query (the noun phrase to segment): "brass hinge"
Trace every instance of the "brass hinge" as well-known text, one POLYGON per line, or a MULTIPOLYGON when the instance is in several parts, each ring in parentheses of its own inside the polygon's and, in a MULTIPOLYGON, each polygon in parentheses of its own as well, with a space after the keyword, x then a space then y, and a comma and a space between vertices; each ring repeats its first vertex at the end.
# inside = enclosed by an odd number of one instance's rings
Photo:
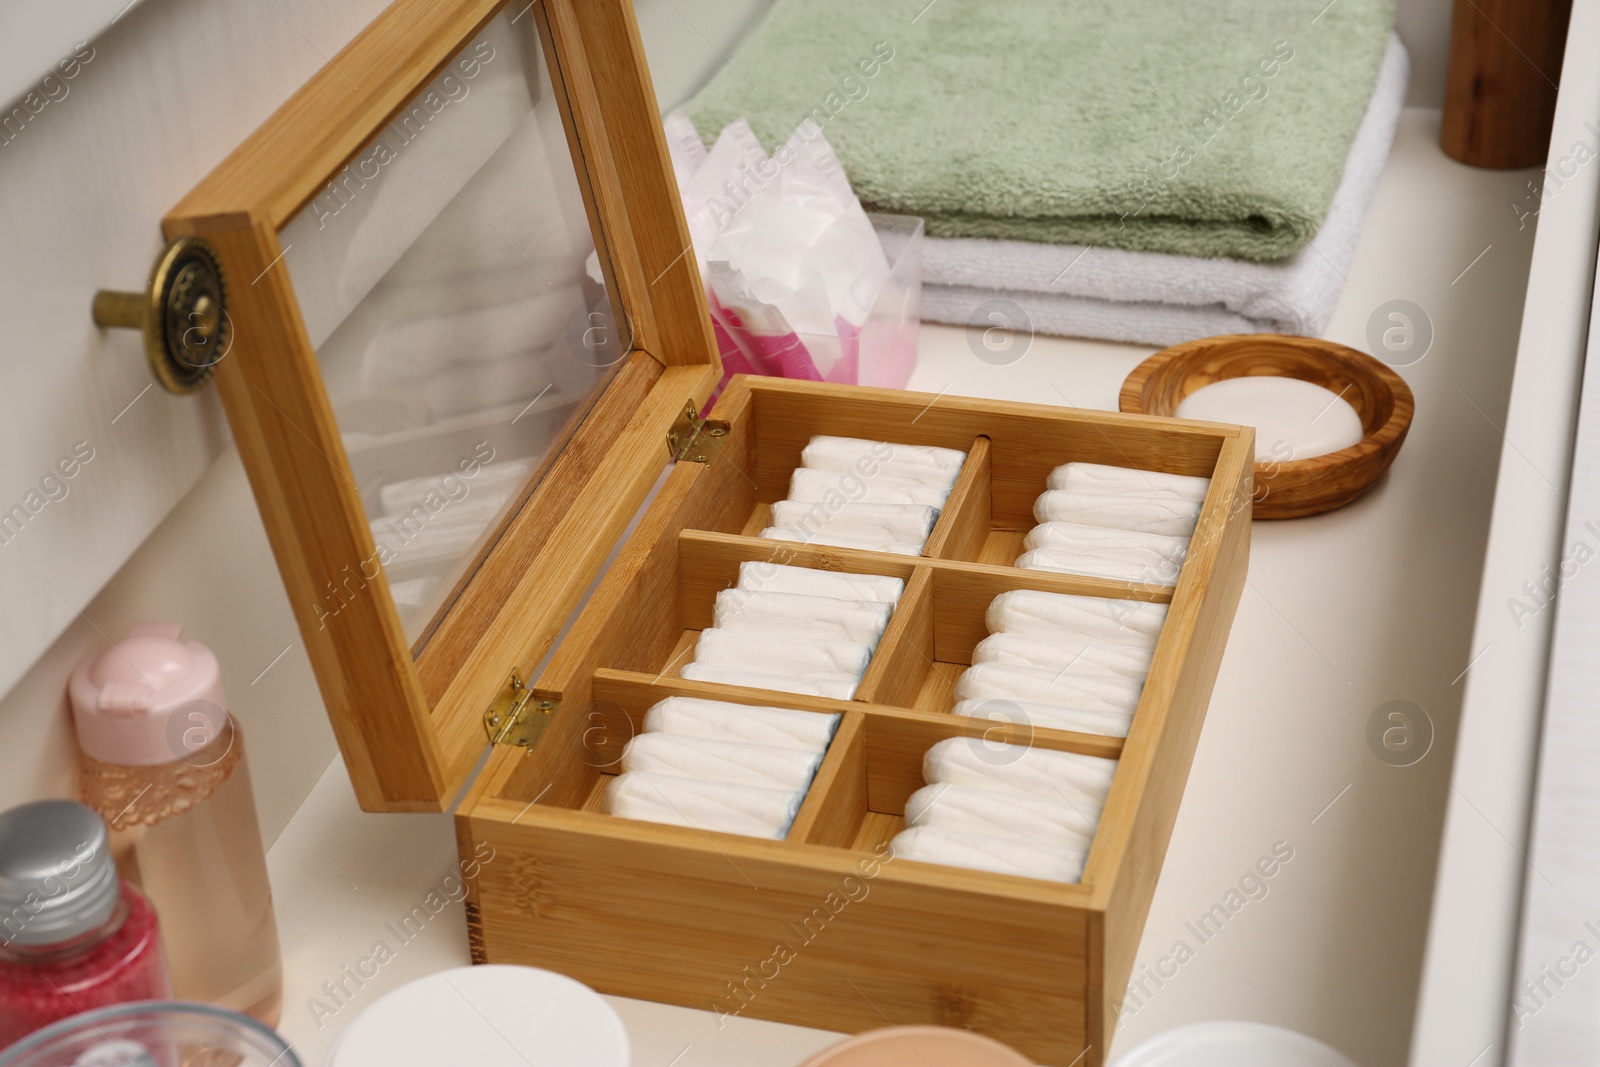
POLYGON ((694 462, 704 464, 709 462, 707 445, 712 443, 704 439, 724 438, 730 431, 730 426, 726 421, 701 419, 698 414, 698 407, 692 399, 687 401, 683 410, 676 419, 667 436, 667 445, 673 460, 694 462))
POLYGON ((531 748, 543 733, 559 703, 551 700, 534 700, 532 691, 526 688, 519 674, 513 671, 504 687, 484 714, 484 726, 491 744, 531 748))

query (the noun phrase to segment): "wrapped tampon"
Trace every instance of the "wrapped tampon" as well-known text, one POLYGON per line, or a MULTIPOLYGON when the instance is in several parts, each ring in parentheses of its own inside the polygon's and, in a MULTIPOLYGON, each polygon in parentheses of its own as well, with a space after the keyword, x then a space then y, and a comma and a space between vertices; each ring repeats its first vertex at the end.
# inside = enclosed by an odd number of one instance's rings
POLYGON ((1159 499, 1107 494, 1095 494, 1064 490, 1048 490, 1037 498, 1034 505, 1034 516, 1038 522, 1066 522, 1142 532, 1188 537, 1193 534, 1201 507, 1200 503, 1177 499, 1159 499))
POLYGON ((737 588, 744 590, 775 592, 891 604, 897 602, 904 588, 904 580, 894 577, 829 571, 771 563, 741 562, 737 588))
POLYGON ((924 548, 924 542, 905 542, 879 541, 863 538, 846 536, 825 532, 814 532, 803 528, 774 526, 761 529, 759 536, 765 539, 796 542, 800 543, 890 553, 899 555, 920 556, 924 548))
POLYGON ((852 699, 859 680, 850 675, 843 675, 796 677, 770 674, 733 668, 690 663, 681 668, 679 676, 685 679, 847 700, 852 699))
POLYGON ((747 630, 710 628, 701 632, 695 647, 694 662, 698 664, 804 677, 815 675, 846 675, 858 679, 864 674, 872 653, 871 647, 865 643, 821 640, 791 640, 784 635, 747 630))
POLYGON ((1138 551, 1148 553, 1148 558, 1167 560, 1180 563, 1186 558, 1190 543, 1189 537, 1157 534, 1064 522, 1046 522, 1033 527, 1025 536, 1024 548, 1028 550, 1051 549, 1097 552, 1110 550, 1115 552, 1138 551))
POLYGON ((808 788, 823 757, 823 752, 737 741, 712 740, 646 731, 632 738, 623 751, 620 768, 624 772, 644 772, 794 791, 808 788))
POLYGON ((986 624, 991 633, 1024 633, 1043 637, 1120 643, 1153 648, 1166 618, 1167 605, 1149 602, 1053 593, 1030 590, 1012 590, 1001 594, 992 601, 986 612, 986 624))
POLYGON ((986 638, 975 647, 971 659, 973 664, 996 663, 1056 672, 1095 674, 1110 673, 1141 680, 1148 674, 1153 648, 1087 640, 1068 636, 1046 637, 1020 633, 995 633, 986 638))
POLYGON ((696 698, 675 696, 659 701, 648 710, 643 721, 643 730, 716 740, 749 742, 762 745, 791 747, 819 752, 826 749, 838 727, 841 716, 765 706, 749 706, 696 698))
POLYGON ((994 663, 972 665, 956 680, 953 693, 956 700, 1000 698, 1102 711, 1134 711, 1144 684, 1142 680, 1119 675, 1069 671, 1052 671, 994 663))
POLYGON ((1175 499, 1196 502, 1203 501, 1209 487, 1209 479, 1085 462, 1071 462, 1055 468, 1048 477, 1047 486, 1049 490, 1064 490, 1086 493, 1175 499))
POLYGON ((805 637, 852 641, 874 646, 881 636, 893 609, 893 604, 761 590, 725 589, 716 594, 713 611, 714 624, 717 628, 787 633, 805 637))
POLYGON ((929 827, 913 827, 896 835, 890 844, 895 859, 906 859, 1066 883, 1077 882, 1081 877, 1086 855, 1085 849, 1031 843, 1009 838, 976 835, 929 827))
POLYGON ((1080 808, 1098 810, 1110 787, 1117 760, 1022 745, 991 744, 975 738, 956 737, 937 742, 925 753, 923 763, 924 780, 928 785, 942 782, 1017 789, 1050 799, 1063 798, 1080 808))
POLYGON ((682 778, 670 775, 634 772, 617 775, 606 789, 605 810, 614 816, 694 828, 703 831, 715 831, 781 840, 795 819, 805 792, 682 778))
POLYGON ((1020 568, 1155 585, 1176 585, 1181 566, 1165 559, 1148 559, 1144 553, 1124 551, 1087 552, 1070 550, 1039 549, 1026 552, 1014 562, 1020 568))
POLYGON ((1048 845, 1087 848, 1096 832, 1096 822, 1065 804, 1013 790, 941 783, 926 786, 911 795, 904 806, 907 827, 927 826, 964 833, 1020 839, 1048 845))
POLYGON ((880 474, 868 477, 857 474, 803 468, 796 468, 791 477, 788 500, 801 502, 906 504, 942 507, 948 495, 948 488, 880 474))
POLYGON ((795 529, 862 540, 920 545, 926 540, 937 518, 938 509, 924 505, 851 503, 834 506, 818 502, 779 501, 771 504, 771 526, 778 528, 795 529))
POLYGON ((844 437, 819 435, 813 437, 802 452, 802 466, 813 469, 864 474, 881 473, 930 485, 940 485, 947 489, 953 484, 966 457, 964 452, 948 448, 884 443, 844 437))
POLYGON ((951 710, 955 714, 997 722, 1021 723, 1033 728, 1056 729, 1115 737, 1127 737, 1134 711, 1110 710, 1092 710, 1001 698, 981 698, 958 701, 951 710))

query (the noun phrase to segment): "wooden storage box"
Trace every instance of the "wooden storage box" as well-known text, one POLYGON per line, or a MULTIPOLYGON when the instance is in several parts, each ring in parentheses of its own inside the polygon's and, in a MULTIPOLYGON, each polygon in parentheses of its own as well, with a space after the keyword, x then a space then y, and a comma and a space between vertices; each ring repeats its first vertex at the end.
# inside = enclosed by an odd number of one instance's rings
POLYGON ((449 810, 453 802, 469 881, 468 932, 475 961, 548 966, 610 993, 840 1030, 932 1022, 976 1029, 1049 1064, 1103 1063, 1246 570, 1253 445, 1249 429, 1107 413, 768 379, 734 378, 703 424, 697 416, 720 370, 628 0, 543 0, 519 12, 490 0, 399 0, 167 217, 168 236, 199 234, 216 247, 228 276, 234 342, 216 378, 359 799, 367 810, 449 810), (485 533, 425 628, 406 631, 340 427, 310 293, 297 290, 284 234, 432 90, 469 56, 534 26, 548 76, 625 346, 485 533), (674 693, 843 715, 839 730, 786 840, 761 840, 614 818, 599 810, 605 785, 647 708, 674 693), (894 859, 887 852, 930 745, 952 735, 1086 753, 1120 761, 1081 883, 1069 885, 894 859), (998 593, 1019 588, 1171 603, 1129 736, 1119 739, 951 715, 952 684, 985 634, 984 609, 998 593), (745 560, 905 578, 905 590, 854 700, 841 701, 684 680, 676 672, 745 560), (1074 459, 1212 478, 1190 554, 1174 589, 1011 568, 1050 469, 1074 459), (969 455, 921 558, 758 538, 814 433, 960 448, 969 455))

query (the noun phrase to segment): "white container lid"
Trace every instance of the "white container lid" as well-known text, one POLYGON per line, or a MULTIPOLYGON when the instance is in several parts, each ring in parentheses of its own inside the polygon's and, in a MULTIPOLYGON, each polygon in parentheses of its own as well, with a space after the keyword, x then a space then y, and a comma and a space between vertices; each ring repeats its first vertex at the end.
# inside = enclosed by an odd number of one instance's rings
POLYGON ((1112 1059, 1110 1067, 1358 1067, 1354 1062, 1324 1042, 1295 1031, 1257 1022, 1235 1021, 1211 1021, 1181 1026, 1158 1034, 1112 1059))
POLYGON ((328 1054, 327 1067, 437 1067, 444 1064, 470 1064, 474 1067, 629 1067, 630 1045, 622 1021, 602 997, 581 983, 550 971, 510 965, 487 965, 458 968, 433 974, 388 993, 363 1010, 345 1028, 328 1054))

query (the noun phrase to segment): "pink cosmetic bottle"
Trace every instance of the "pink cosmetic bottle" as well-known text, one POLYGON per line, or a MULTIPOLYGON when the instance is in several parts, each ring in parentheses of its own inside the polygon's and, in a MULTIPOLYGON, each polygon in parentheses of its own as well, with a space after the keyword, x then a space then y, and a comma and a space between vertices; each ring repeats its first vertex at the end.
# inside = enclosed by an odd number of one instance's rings
POLYGON ((181 641, 181 626, 171 623, 141 623, 122 641, 80 664, 70 680, 69 692, 80 750, 80 798, 108 822, 112 855, 123 878, 143 890, 160 916, 175 994, 179 999, 206 1002, 251 1015, 273 1027, 281 1011, 282 971, 277 930, 242 733, 224 707, 217 659, 202 643, 181 641))
POLYGON ((122 1002, 171 998, 157 917, 145 897, 119 879, 108 848, 105 825, 99 816, 79 803, 53 799, 24 805, 0 814, 0 1049, 59 1019, 122 1002))

